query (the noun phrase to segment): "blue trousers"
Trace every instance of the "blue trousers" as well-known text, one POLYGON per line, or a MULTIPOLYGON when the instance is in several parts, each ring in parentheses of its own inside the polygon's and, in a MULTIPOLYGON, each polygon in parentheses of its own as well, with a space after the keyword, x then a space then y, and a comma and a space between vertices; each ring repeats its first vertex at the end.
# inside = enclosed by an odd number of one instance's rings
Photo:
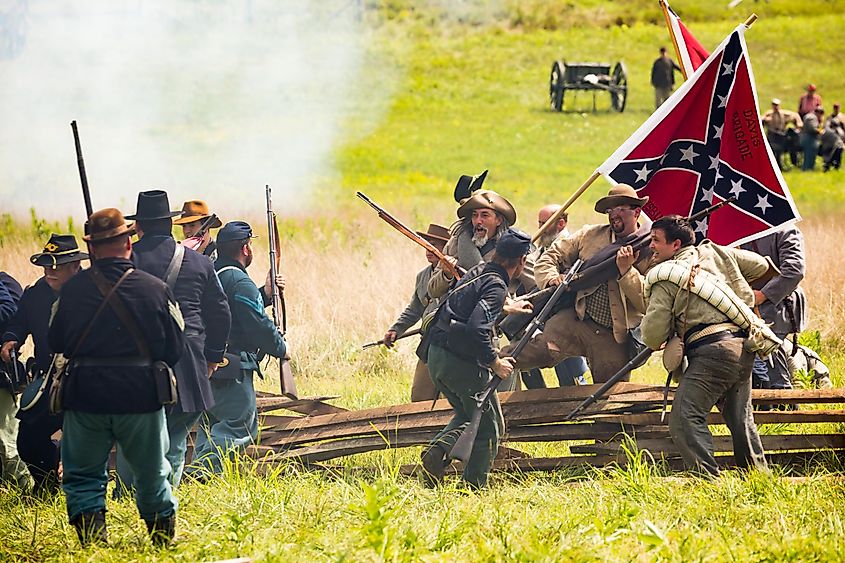
MULTIPOLYGON (((449 452, 459 436, 457 431, 468 424, 476 407, 473 396, 485 387, 489 379, 487 370, 479 367, 476 363, 463 360, 442 347, 432 344, 428 353, 428 365, 431 376, 437 390, 445 396, 454 410, 453 416, 448 425, 441 430, 430 443, 428 447, 439 447, 445 452, 449 452)), ((504 421, 497 395, 493 394, 492 399, 483 412, 470 457, 463 471, 463 479, 472 485, 479 487, 486 485, 489 473, 499 445, 500 438, 504 432, 504 421)))
MULTIPOLYGON (((587 370, 587 364, 585 358, 581 356, 566 357, 554 367, 557 378, 560 386, 586 385, 587 382, 584 376, 587 370)), ((539 368, 533 368, 527 372, 522 372, 522 379, 527 389, 532 389, 547 388, 539 368)))
POLYGON ((222 455, 233 458, 236 453, 242 451, 258 437, 258 423, 255 392, 253 384, 253 375, 249 374, 241 379, 212 379, 211 383, 215 405, 202 416, 195 446, 193 467, 188 470, 189 474, 201 474, 209 472, 219 475, 222 471, 222 455))
POLYGON ((815 166, 815 161, 818 153, 819 145, 817 138, 803 133, 800 136, 800 143, 803 150, 803 157, 802 170, 813 170, 815 166))
POLYGON ((108 460, 110 451, 115 440, 122 449, 129 466, 135 475, 136 503, 141 517, 148 521, 169 517, 176 512, 178 504, 172 493, 170 482, 171 467, 165 456, 169 445, 163 408, 153 412, 137 414, 95 414, 69 410, 64 415, 63 435, 61 453, 64 473, 62 486, 66 495, 68 516, 72 520, 81 513, 96 512, 105 509, 105 500, 108 477, 108 460))
MULTIPOLYGON (((169 441, 169 448, 166 457, 172 469, 170 481, 174 488, 180 484, 184 468, 187 445, 187 437, 191 429, 200 419, 203 413, 193 413, 173 412, 167 411, 166 416, 166 422, 169 441)), ((134 474, 123 452, 123 448, 118 445, 116 460, 116 472, 119 479, 118 484, 114 491, 114 498, 121 498, 125 492, 134 488, 135 480, 134 474)))

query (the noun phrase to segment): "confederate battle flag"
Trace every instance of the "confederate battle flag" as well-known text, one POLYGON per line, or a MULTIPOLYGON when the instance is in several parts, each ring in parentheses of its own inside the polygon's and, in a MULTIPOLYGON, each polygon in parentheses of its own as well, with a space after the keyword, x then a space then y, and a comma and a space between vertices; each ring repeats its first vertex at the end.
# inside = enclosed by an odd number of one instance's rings
POLYGON ((699 239, 708 238, 719 244, 736 246, 800 219, 798 212, 762 131, 752 71, 744 38, 745 26, 741 24, 703 64, 598 170, 612 182, 629 184, 642 196, 648 195, 650 199, 643 211, 653 220, 668 214, 690 215, 732 196, 736 199, 707 218, 695 222, 693 226, 699 239))

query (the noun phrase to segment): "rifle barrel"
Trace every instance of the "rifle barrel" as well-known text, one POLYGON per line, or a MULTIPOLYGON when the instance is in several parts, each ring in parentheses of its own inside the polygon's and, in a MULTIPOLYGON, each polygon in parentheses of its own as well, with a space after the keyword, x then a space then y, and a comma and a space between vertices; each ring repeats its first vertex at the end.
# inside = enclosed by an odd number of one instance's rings
POLYGON ((646 360, 654 352, 651 348, 646 347, 626 364, 612 377, 597 390, 575 408, 565 419, 565 421, 570 421, 579 413, 586 408, 594 403, 605 394, 608 390, 625 377, 625 375, 633 369, 633 367, 646 360))
POLYGON ((93 214, 93 210, 85 166, 82 152, 81 143, 78 131, 77 123, 75 120, 71 122, 71 126, 74 138, 75 147, 79 174, 82 187, 85 209, 86 207, 86 218, 93 214))

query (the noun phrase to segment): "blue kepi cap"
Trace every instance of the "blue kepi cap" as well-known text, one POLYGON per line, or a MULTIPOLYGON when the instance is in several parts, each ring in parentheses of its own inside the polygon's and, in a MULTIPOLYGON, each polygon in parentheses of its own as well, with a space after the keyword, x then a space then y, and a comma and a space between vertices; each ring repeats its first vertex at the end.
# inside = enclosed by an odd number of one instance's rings
POLYGON ((506 230, 500 237, 496 245, 495 250, 496 254, 502 257, 509 258, 516 258, 524 256, 530 252, 531 238, 528 234, 512 227, 506 230))
POLYGON ((243 221, 230 221, 218 231, 217 238, 217 242, 220 243, 243 240, 251 238, 257 238, 252 234, 252 230, 249 224, 243 221))

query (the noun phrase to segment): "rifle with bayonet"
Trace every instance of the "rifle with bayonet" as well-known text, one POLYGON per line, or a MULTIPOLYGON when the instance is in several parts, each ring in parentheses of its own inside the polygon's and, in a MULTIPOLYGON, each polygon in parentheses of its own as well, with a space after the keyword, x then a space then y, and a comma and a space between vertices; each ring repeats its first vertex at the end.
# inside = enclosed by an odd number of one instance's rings
POLYGON ((181 244, 187 248, 200 252, 205 235, 210 231, 211 227, 218 219, 217 214, 212 214, 202 222, 198 231, 192 236, 181 241, 181 244))
MULTIPOLYGON (((393 341, 394 343, 399 340, 412 336, 419 335, 423 329, 418 328, 406 332, 401 335, 396 337, 393 341)), ((362 345, 362 350, 377 346, 383 345, 387 344, 385 339, 381 339, 381 340, 370 342, 362 345)))
POLYGON ((439 259, 442 267, 448 271, 454 279, 459 279, 464 272, 447 260, 444 254, 428 241, 406 226, 385 210, 373 202, 365 195, 360 191, 355 194, 377 212, 379 217, 395 229, 408 238, 433 254, 439 259))
MULTIPOLYGON (((487 372, 491 378, 483 390, 473 397, 476 407, 469 422, 464 428, 448 454, 450 459, 456 459, 465 463, 469 460, 478 431, 482 414, 496 389, 503 379, 491 373, 487 372)), ((583 261, 577 260, 561 282, 556 288, 549 299, 539 312, 531 321, 528 328, 511 352, 510 357, 516 359, 524 349, 537 331, 542 329, 546 321, 554 313, 556 301, 568 290, 569 285, 582 266, 583 261)))
MULTIPOLYGON (((286 332, 286 308, 284 298, 280 293, 276 283, 280 262, 280 256, 279 252, 280 240, 275 214, 272 207, 271 190, 270 186, 266 184, 265 189, 268 230, 268 240, 270 260, 271 296, 272 320, 283 336, 286 332)), ((284 358, 280 358, 280 385, 282 394, 294 400, 298 399, 298 396, 288 354, 284 358)))
MULTIPOLYGON (((560 296, 574 302, 574 294, 581 290, 596 286, 619 276, 619 272, 615 260, 618 250, 623 246, 631 246, 635 252, 641 252, 637 262, 641 262, 647 258, 647 254, 643 251, 647 249, 651 241, 651 231, 636 233, 620 238, 606 246, 585 261, 579 274, 574 278, 569 286, 569 296, 560 296)), ((502 332, 510 337, 521 333, 528 324, 535 312, 508 315, 502 322, 499 327, 502 332)), ((708 216, 737 198, 733 196, 721 202, 713 205, 689 217, 688 222, 696 221, 708 216)), ((543 306, 543 300, 539 300, 535 302, 534 312, 543 306)))

